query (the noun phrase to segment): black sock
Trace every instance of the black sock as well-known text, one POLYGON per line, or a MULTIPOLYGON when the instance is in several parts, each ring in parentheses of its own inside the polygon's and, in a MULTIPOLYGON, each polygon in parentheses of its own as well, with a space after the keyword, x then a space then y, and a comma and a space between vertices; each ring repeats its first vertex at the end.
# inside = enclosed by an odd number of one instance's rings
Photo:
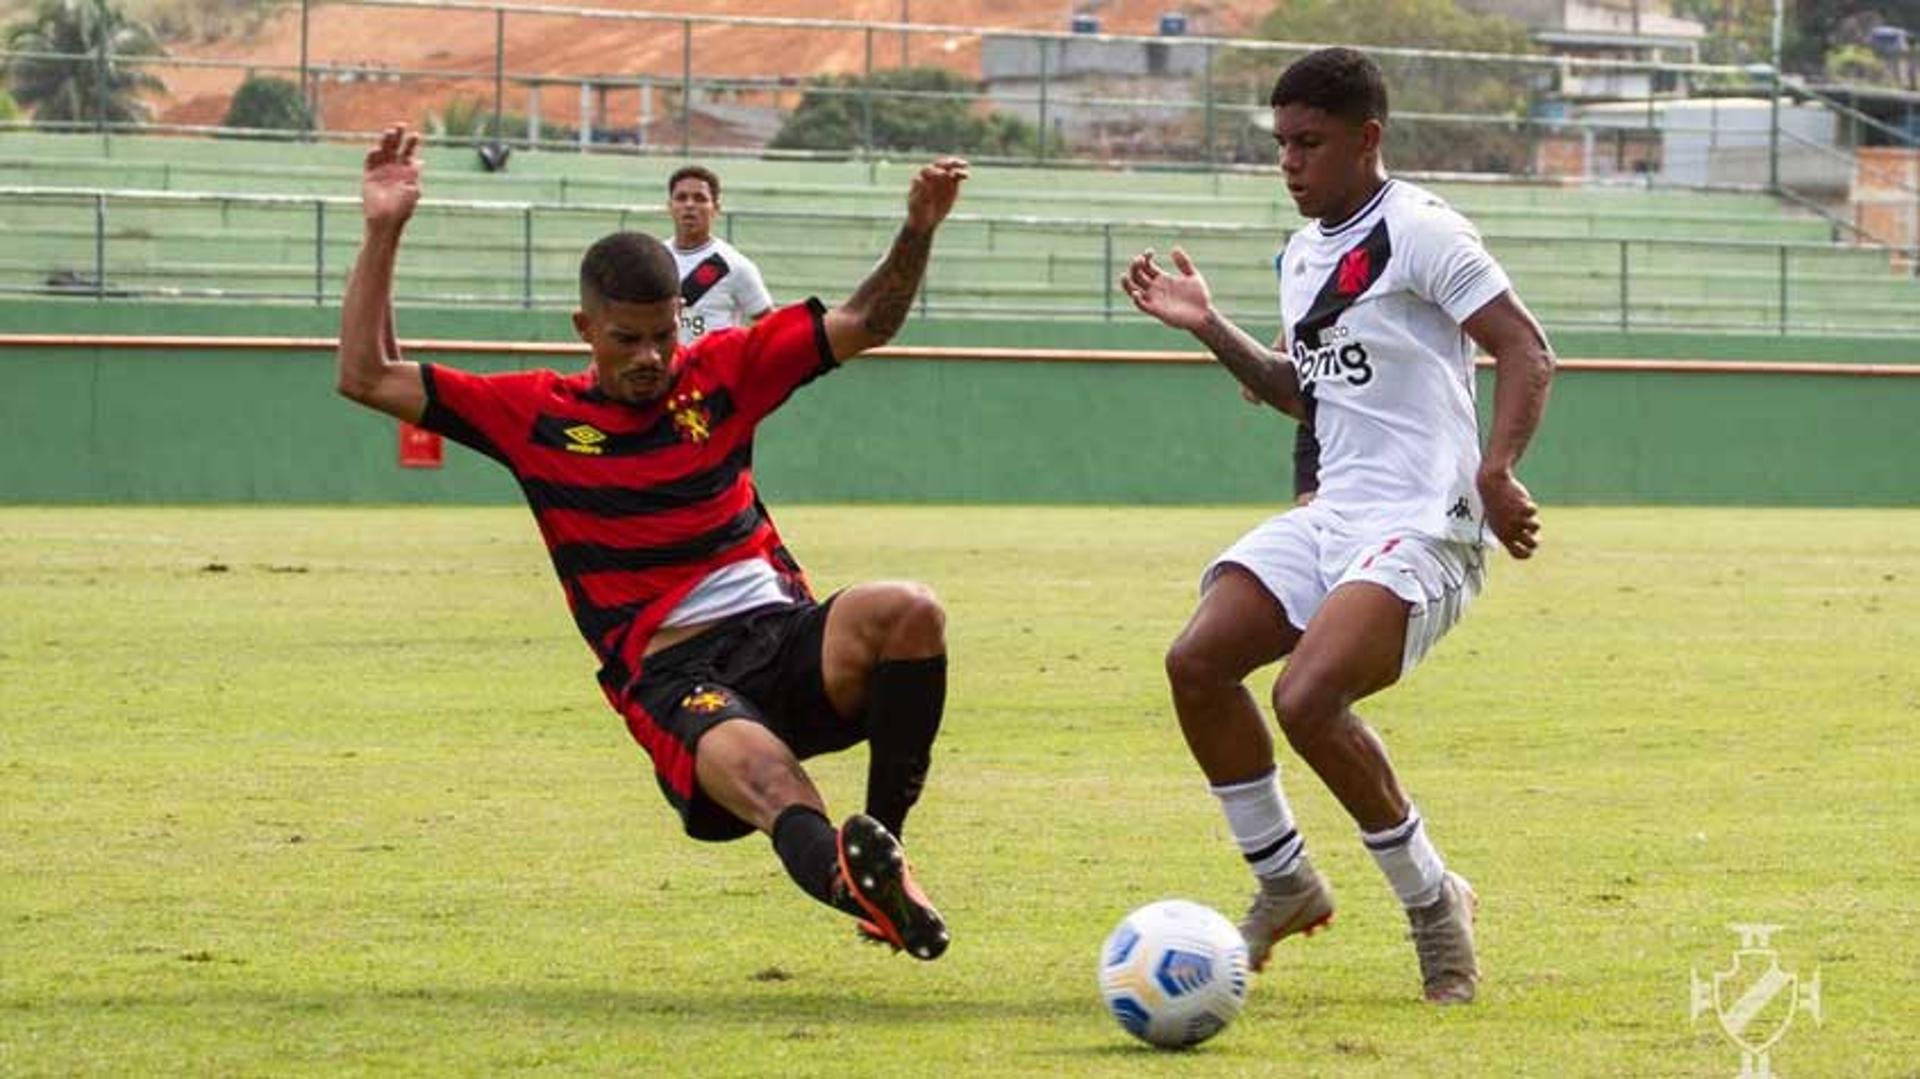
POLYGON ((840 910, 834 886, 838 873, 837 831, 825 816, 810 806, 795 804, 784 809, 776 819, 772 831, 772 841, 778 855, 790 876, 801 889, 820 902, 840 910))
POLYGON ((867 789, 866 811, 897 837, 901 835, 907 814, 920 797, 931 763, 931 749, 941 723, 946 689, 946 655, 918 659, 890 660, 876 664, 869 679, 866 724, 871 755, 867 789))

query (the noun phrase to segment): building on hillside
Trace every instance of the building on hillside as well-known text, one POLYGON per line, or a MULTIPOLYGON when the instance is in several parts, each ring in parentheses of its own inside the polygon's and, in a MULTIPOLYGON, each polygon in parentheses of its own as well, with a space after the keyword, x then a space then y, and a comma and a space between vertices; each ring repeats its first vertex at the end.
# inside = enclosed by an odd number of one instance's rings
POLYGON ((1204 84, 1210 58, 1208 47, 1185 39, 1190 26, 1184 18, 1162 17, 1158 40, 1110 40, 1098 36, 1099 22, 1091 16, 1077 15, 1073 21, 1074 37, 1038 38, 990 34, 982 40, 981 67, 985 93, 993 108, 1019 117, 1042 128, 1052 146, 1120 158, 1180 156, 1199 147, 1205 141, 1204 84))
MULTIPOLYGON (((1565 116, 1566 127, 1537 141, 1536 171, 1544 174, 1598 179, 1631 178, 1662 185, 1701 187, 1762 187, 1773 175, 1772 105, 1763 97, 1697 98, 1638 102, 1603 102, 1571 107, 1565 116)), ((1781 185, 1820 202, 1844 201, 1853 168, 1847 155, 1840 149, 1837 116, 1818 104, 1783 103, 1780 109, 1779 178, 1781 185)))
MULTIPOLYGON (((1526 27, 1534 43, 1549 55, 1600 60, 1698 62, 1700 44, 1708 31, 1702 23, 1673 15, 1670 0, 1459 0, 1462 7, 1475 13, 1508 17, 1526 27)), ((1564 100, 1585 101, 1629 99, 1681 92, 1686 89, 1675 73, 1625 69, 1580 69, 1569 67, 1560 72, 1554 96, 1564 100)))

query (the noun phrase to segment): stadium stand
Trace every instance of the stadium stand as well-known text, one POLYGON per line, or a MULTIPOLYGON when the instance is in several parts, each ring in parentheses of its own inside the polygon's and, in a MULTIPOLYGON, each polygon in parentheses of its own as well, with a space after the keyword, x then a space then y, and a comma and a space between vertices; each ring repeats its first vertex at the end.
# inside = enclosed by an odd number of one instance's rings
MULTIPOLYGON (((357 148, 341 145, 135 138, 99 139, 26 133, 0 136, 0 226, 10 239, 0 257, 0 292, 244 296, 327 302, 337 298, 357 241, 357 148)), ((1789 210, 1764 194, 1441 182, 1430 185, 1471 215, 1549 325, 1629 329, 1733 329, 1799 333, 1920 334, 1920 281, 1897 272, 1882 251, 1836 244, 1827 222, 1789 210)), ((1183 244, 1202 262, 1226 307, 1259 318, 1273 303, 1271 254, 1298 219, 1280 186, 1268 175, 1002 167, 978 170, 961 217, 946 231, 922 303, 927 314, 1125 318, 1125 304, 1108 285, 1132 251, 1183 244)), ((578 251, 599 234, 624 226, 665 232, 664 182, 676 159, 520 152, 507 173, 484 174, 469 147, 442 147, 430 152, 428 198, 409 236, 402 300, 529 306, 569 305, 578 251)), ((897 221, 899 193, 913 162, 738 160, 716 162, 726 180, 726 235, 753 255, 779 297, 836 293, 856 283, 897 221)))

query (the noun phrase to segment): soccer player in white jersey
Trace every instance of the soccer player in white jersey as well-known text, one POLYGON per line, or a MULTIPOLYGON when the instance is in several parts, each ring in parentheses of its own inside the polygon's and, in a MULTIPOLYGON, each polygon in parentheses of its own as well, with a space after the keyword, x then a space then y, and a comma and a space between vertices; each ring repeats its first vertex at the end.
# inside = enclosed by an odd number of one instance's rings
POLYGON ((1270 99, 1283 179, 1307 224, 1291 238, 1278 265, 1283 328, 1277 351, 1253 339, 1214 309, 1206 281, 1182 250, 1164 270, 1149 249, 1132 261, 1120 285, 1140 310, 1199 339, 1236 378, 1265 402, 1311 424, 1323 448, 1315 500, 1258 525, 1207 567, 1198 607, 1165 656, 1174 704, 1188 745, 1207 777, 1259 886, 1242 927, 1257 969, 1279 939, 1325 926, 1333 914, 1332 894, 1307 855, 1278 780, 1272 738, 1243 679, 1258 667, 1289 657, 1271 698, 1286 739, 1344 806, 1408 914, 1427 999, 1441 1004, 1471 1001, 1480 977, 1471 928, 1477 898, 1465 879, 1447 869, 1377 736, 1351 709, 1354 703, 1399 681, 1460 617, 1482 584, 1487 533, 1517 559, 1531 556, 1538 540, 1537 508, 1513 471, 1542 416, 1555 360, 1543 332, 1466 220, 1429 192, 1387 176, 1381 161, 1388 95, 1378 66, 1357 50, 1337 48, 1310 53, 1281 74, 1270 99), (1475 425, 1473 344, 1494 356, 1497 372, 1491 431, 1483 454, 1475 425))
POLYGON ((681 345, 690 345, 706 334, 719 329, 747 326, 769 313, 775 305, 756 265, 726 241, 712 234, 713 222, 721 211, 720 180, 714 172, 701 166, 683 166, 669 178, 669 209, 674 225, 674 238, 670 248, 681 278, 682 302, 679 336, 681 345))

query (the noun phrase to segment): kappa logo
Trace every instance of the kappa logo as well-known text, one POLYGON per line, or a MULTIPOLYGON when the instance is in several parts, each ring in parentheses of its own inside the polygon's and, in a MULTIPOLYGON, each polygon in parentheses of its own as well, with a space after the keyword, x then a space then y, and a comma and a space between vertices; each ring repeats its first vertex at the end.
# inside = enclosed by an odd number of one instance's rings
POLYGON ((1463 496, 1454 502, 1447 512, 1449 518, 1465 521, 1471 518, 1471 511, 1468 499, 1463 496))
POLYGON ((1770 1049, 1783 1037, 1798 1012, 1804 1009, 1818 1026, 1821 1022, 1821 983, 1818 969, 1805 981, 1781 969, 1777 951, 1768 947, 1770 936, 1783 926, 1766 924, 1732 924, 1728 927, 1742 938, 1729 970, 1714 972, 1710 981, 1702 979, 1697 970, 1692 971, 1690 1018, 1695 1022, 1710 1009, 1715 1014, 1723 1034, 1742 1051, 1741 1079, 1776 1079, 1769 1058, 1770 1049))
POLYGON ((680 707, 688 711, 701 715, 711 715, 719 711, 730 703, 730 697, 723 691, 704 687, 700 687, 683 698, 680 707))
POLYGON ((565 448, 570 452, 591 455, 599 455, 605 452, 603 444, 609 436, 604 432, 589 424, 579 424, 562 430, 569 440, 565 448))
POLYGON ((675 428, 684 440, 697 445, 706 442, 711 436, 711 413, 704 403, 704 396, 699 390, 673 398, 668 405, 675 428))

